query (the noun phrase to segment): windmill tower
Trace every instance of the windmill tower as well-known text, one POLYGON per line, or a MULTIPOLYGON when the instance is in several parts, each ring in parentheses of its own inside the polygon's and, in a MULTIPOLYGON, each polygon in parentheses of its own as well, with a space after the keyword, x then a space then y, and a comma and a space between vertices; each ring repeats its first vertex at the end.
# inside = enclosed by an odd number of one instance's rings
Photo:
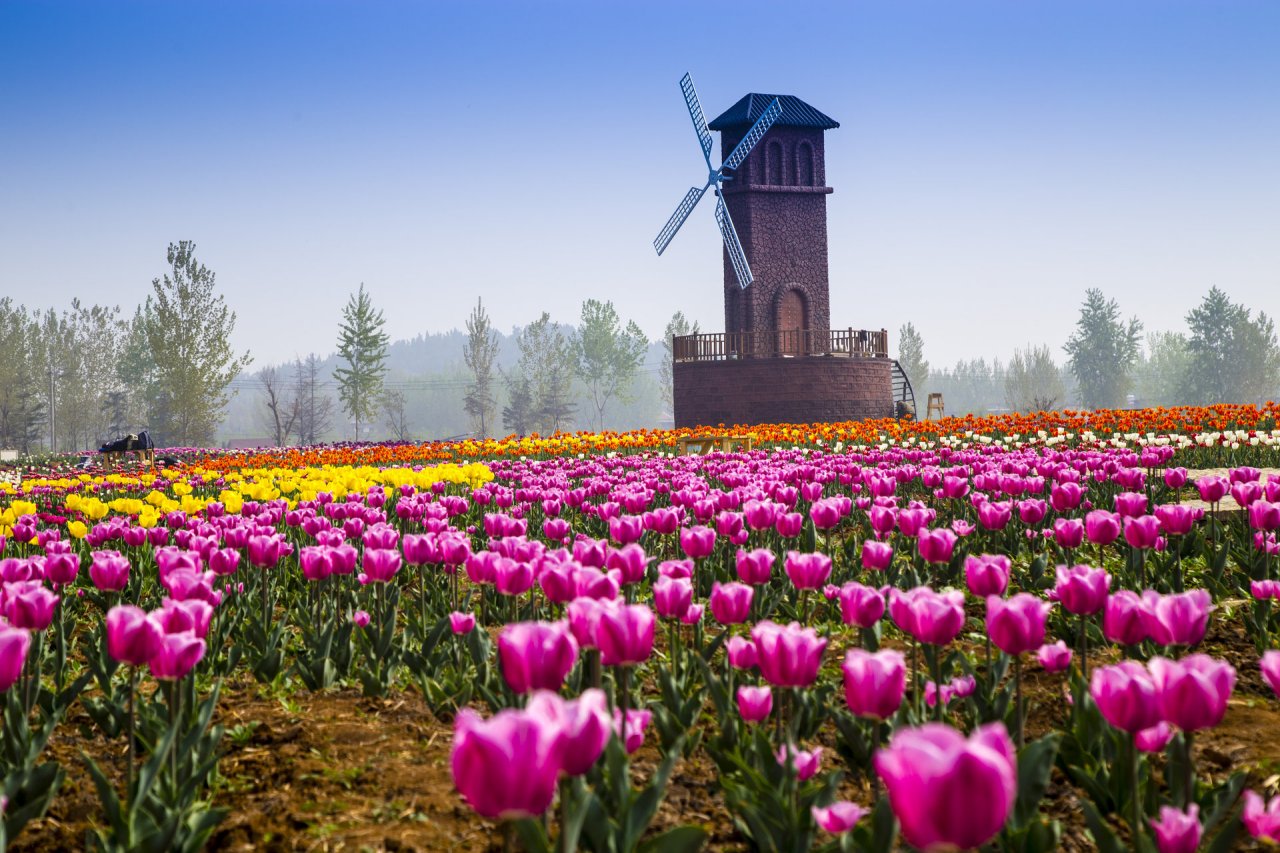
MULTIPOLYGON (((732 151, 771 103, 779 104, 778 116, 724 186, 722 194, 754 278, 750 288, 740 288, 727 257, 725 267, 725 331, 731 333, 828 329, 830 325, 826 201, 833 188, 826 186, 824 133, 840 124, 796 97, 748 94, 710 123, 709 129, 721 132, 722 151, 732 151)), ((800 339, 787 336, 789 343, 799 345, 800 339)))
POLYGON ((896 362, 888 358, 888 332, 831 328, 830 315, 826 197, 834 191, 826 185, 824 133, 840 124, 795 96, 747 94, 708 125, 688 74, 679 82, 709 174, 703 187, 690 189, 653 243, 660 256, 706 192, 714 187, 717 220, 723 241, 725 332, 677 337, 672 341, 674 414, 676 427, 841 421, 890 416, 915 408, 910 387, 896 362), (721 132, 721 167, 711 166, 712 130, 721 132))

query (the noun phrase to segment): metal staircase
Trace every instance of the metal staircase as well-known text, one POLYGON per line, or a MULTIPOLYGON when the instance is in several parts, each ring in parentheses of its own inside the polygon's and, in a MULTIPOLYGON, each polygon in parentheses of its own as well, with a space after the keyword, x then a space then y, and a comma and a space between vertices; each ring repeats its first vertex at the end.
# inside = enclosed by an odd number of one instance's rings
POLYGON ((894 403, 894 409, 893 416, 899 419, 908 418, 916 419, 916 404, 914 392, 907 376, 899 363, 895 358, 892 362, 892 384, 894 403))

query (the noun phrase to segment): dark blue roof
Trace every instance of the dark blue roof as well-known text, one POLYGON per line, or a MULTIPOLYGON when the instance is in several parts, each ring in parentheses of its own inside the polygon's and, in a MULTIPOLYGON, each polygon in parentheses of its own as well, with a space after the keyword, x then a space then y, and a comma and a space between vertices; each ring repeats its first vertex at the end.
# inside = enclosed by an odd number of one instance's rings
POLYGON ((749 93, 710 123, 708 128, 718 131, 741 127, 748 127, 756 121, 776 96, 780 102, 781 114, 774 126, 783 126, 828 129, 839 128, 839 123, 795 96, 749 93))

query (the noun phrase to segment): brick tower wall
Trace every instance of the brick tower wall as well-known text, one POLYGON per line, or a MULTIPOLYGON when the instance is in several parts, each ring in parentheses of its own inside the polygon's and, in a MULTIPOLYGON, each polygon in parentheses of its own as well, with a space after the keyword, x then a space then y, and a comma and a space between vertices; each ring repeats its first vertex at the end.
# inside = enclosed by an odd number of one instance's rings
MULTIPOLYGON (((825 185, 824 136, 821 130, 777 126, 769 131, 723 188, 724 198, 756 281, 745 290, 740 288, 726 252, 724 260, 725 329, 728 333, 777 330, 780 305, 789 289, 801 293, 804 305, 804 329, 829 329, 830 325, 826 198, 833 190, 825 185)), ((727 156, 737 144, 743 131, 722 133, 722 156, 727 156)))
POLYGON ((882 358, 801 357, 685 362, 673 364, 673 390, 676 427, 755 425, 763 423, 793 423, 834 422, 893 416, 891 360, 882 358))

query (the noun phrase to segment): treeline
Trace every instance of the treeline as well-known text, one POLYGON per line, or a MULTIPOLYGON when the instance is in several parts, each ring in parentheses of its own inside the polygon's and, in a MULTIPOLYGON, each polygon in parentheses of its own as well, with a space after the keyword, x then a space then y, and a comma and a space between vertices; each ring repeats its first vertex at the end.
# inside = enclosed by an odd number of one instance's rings
POLYGON ((1214 286, 1185 316, 1185 329, 1147 332, 1138 317, 1124 319, 1119 304, 1098 289, 1087 290, 1073 334, 1060 350, 1064 358, 1059 362, 1052 347, 1044 343, 1017 350, 1009 361, 980 358, 958 361, 952 368, 932 369, 924 354, 924 340, 911 323, 899 332, 899 359, 914 388, 922 417, 928 392, 943 393, 947 414, 1037 410, 1074 406, 1087 409, 1212 404, 1226 402, 1260 403, 1280 396, 1280 352, 1273 318, 1232 301, 1224 291, 1214 286))

